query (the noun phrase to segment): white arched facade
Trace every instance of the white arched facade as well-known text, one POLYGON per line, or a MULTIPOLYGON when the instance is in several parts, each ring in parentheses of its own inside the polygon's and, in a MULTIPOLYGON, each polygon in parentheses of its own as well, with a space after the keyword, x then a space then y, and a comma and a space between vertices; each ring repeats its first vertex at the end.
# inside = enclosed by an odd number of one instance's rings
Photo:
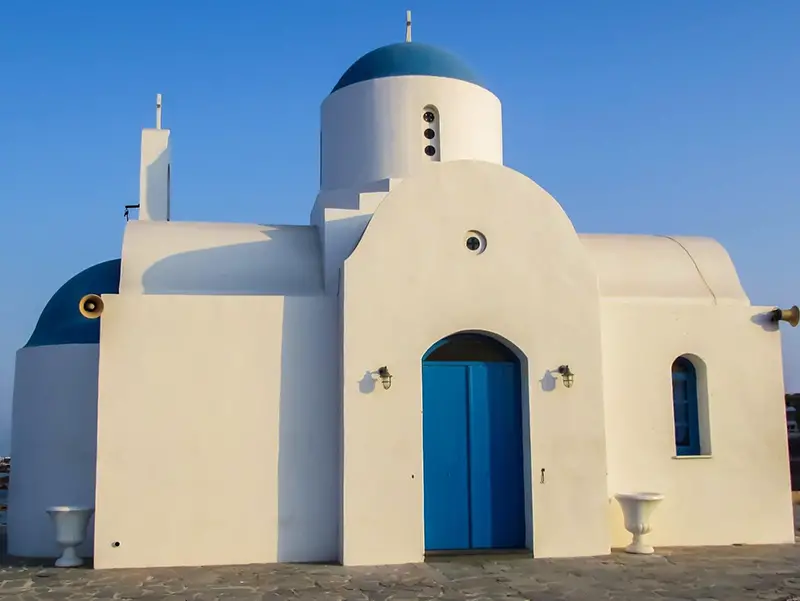
POLYGON ((346 565, 422 561, 424 549, 420 358, 433 343, 457 331, 484 330, 510 341, 526 356, 530 441, 529 478, 532 484, 532 547, 536 556, 597 555, 608 551, 606 472, 602 380, 599 301, 595 273, 588 255, 563 210, 545 191, 523 175, 501 166, 472 161, 437 164, 415 178, 406 180, 388 195, 375 214, 355 252, 345 262, 343 285, 343 541, 342 560, 346 565), (358 382, 385 364, 394 376, 391 389, 366 392, 358 382), (578 382, 569 390, 553 382, 553 373, 562 364, 570 364, 578 382), (486 237, 486 250, 478 255, 465 248, 465 235, 475 229, 486 237), (581 531, 577 539, 564 533, 581 531))

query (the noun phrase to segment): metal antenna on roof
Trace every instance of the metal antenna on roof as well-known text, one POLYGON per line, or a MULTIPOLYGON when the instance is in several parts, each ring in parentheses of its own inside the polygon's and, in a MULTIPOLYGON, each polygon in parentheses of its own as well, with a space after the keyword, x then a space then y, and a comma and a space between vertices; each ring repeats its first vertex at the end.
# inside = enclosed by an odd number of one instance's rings
POLYGON ((156 108, 156 129, 162 129, 162 95, 157 93, 156 108))
POLYGON ((412 27, 411 15, 411 11, 407 9, 406 14, 406 27, 405 42, 411 42, 412 40, 411 25, 412 27))

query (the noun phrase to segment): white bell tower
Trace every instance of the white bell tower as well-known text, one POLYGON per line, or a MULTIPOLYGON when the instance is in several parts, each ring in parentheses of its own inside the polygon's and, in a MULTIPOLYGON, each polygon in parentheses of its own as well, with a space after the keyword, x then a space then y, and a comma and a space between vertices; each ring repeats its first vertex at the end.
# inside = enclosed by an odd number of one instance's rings
POLYGON ((412 41, 411 12, 406 12, 405 41, 382 47, 365 54, 347 70, 322 104, 321 115, 320 186, 322 191, 358 188, 380 180, 409 177, 429 162, 473 159, 502 164, 502 112, 500 100, 481 84, 479 79, 469 66, 456 55, 433 46, 412 41))
POLYGON ((140 185, 139 210, 139 220, 155 220, 168 221, 170 217, 171 162, 170 153, 170 129, 162 129, 162 95, 157 93, 156 106, 156 128, 143 128, 141 140, 140 185))

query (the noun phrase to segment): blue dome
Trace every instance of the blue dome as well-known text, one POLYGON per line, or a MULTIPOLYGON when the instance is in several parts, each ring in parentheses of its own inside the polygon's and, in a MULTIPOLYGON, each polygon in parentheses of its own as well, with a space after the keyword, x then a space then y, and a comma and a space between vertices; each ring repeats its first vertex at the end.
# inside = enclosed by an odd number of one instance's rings
POLYGON ((333 89, 332 93, 347 86, 364 81, 395 76, 419 75, 451 78, 481 85, 477 76, 467 64, 454 54, 426 44, 411 42, 401 42, 376 49, 359 58, 343 75, 333 89))
POLYGON ((25 347, 31 347, 70 344, 98 344, 100 337, 100 319, 86 319, 79 311, 79 301, 85 294, 116 294, 119 290, 121 259, 115 259, 95 265, 79 273, 66 282, 51 298, 45 307, 30 338, 25 347))

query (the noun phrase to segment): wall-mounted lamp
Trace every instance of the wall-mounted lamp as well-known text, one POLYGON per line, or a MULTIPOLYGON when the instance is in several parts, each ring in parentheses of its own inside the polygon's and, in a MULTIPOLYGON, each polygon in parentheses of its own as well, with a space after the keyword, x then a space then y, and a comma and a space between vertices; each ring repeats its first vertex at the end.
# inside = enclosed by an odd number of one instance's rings
POLYGON ((562 377, 563 383, 566 388, 571 388, 573 384, 574 380, 574 373, 570 369, 569 365, 562 365, 558 367, 558 372, 562 377))
POLYGON ((378 374, 381 381, 383 388, 387 390, 391 387, 392 376, 389 371, 387 366, 379 367, 378 374))

